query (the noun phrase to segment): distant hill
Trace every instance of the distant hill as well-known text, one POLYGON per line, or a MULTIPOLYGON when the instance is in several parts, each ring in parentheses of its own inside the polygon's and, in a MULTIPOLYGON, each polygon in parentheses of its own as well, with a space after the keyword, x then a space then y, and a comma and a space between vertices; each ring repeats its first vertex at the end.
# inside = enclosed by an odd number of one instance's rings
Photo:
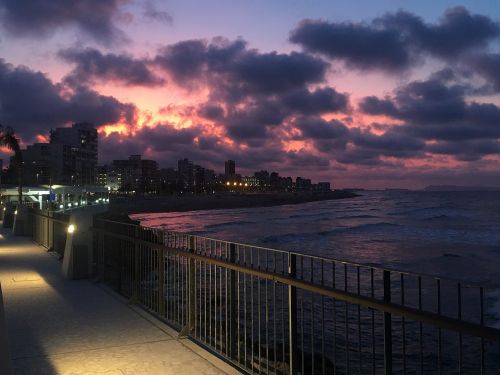
POLYGON ((424 190, 427 191, 500 191, 500 187, 482 186, 467 186, 447 185, 431 185, 426 187, 424 190))

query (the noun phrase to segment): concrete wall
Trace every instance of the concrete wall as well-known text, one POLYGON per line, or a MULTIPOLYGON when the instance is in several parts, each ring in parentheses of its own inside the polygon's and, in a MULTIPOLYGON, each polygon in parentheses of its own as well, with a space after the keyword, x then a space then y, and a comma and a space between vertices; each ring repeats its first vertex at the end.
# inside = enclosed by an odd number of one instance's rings
POLYGON ((12 370, 10 352, 8 342, 8 336, 5 315, 5 311, 3 301, 2 289, 0 283, 0 374, 5 375, 12 375, 12 370))

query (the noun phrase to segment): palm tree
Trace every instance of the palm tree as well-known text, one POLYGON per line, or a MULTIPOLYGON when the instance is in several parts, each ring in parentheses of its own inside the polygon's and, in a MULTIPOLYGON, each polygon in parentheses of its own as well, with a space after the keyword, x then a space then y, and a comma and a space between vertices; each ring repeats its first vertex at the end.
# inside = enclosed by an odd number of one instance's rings
POLYGON ((23 164, 22 155, 19 143, 19 140, 15 134, 13 129, 9 127, 4 128, 0 123, 0 145, 6 146, 9 149, 14 152, 14 159, 18 172, 18 204, 22 206, 22 187, 22 174, 23 176, 22 170, 23 164))

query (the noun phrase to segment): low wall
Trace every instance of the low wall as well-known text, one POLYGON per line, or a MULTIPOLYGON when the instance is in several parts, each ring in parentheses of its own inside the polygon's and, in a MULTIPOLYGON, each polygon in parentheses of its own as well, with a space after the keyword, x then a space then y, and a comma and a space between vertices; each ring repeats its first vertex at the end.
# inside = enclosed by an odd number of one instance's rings
POLYGON ((2 289, 0 283, 0 374, 5 375, 11 375, 12 371, 10 353, 8 342, 8 336, 6 322, 5 311, 3 301, 2 289))

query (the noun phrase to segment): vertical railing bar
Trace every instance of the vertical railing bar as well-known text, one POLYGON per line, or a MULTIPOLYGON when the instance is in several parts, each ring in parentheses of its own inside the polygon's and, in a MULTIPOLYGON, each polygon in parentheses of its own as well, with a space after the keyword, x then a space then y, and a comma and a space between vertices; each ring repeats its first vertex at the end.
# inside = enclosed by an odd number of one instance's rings
MULTIPOLYGON (((345 309, 344 313, 345 317, 345 348, 346 354, 345 352, 346 370, 347 374, 351 373, 350 372, 350 356, 349 349, 350 351, 349 332, 349 320, 348 307, 349 307, 347 302, 345 302, 345 309)), ((344 291, 347 292, 348 290, 348 274, 347 263, 344 263, 344 291)))
MULTIPOLYGON (((359 374, 363 373, 362 372, 362 358, 361 337, 361 307, 358 303, 357 307, 358 329, 358 362, 359 374)), ((357 266, 357 294, 361 296, 360 275, 360 268, 361 267, 357 266)))
MULTIPOLYGON (((459 374, 462 374, 463 368, 463 338, 462 333, 459 333, 459 351, 458 356, 459 354, 458 363, 458 368, 459 374)), ((458 320, 462 320, 462 298, 461 283, 457 283, 457 296, 458 320)))
MULTIPOLYGON (((298 370, 297 355, 297 289, 289 284, 288 286, 288 301, 289 341, 289 371, 290 375, 296 375, 298 370)), ((296 254, 288 253, 288 276, 292 278, 296 278, 297 274, 296 254)))
MULTIPOLYGON (((273 352, 275 374, 277 371, 277 366, 278 362, 277 357, 277 327, 276 323, 278 316, 277 318, 276 307, 276 282, 273 282, 272 286, 273 286, 272 292, 273 296, 273 302, 272 306, 273 310, 272 316, 273 324, 273 352)), ((277 274, 277 263, 276 252, 274 252, 273 255, 273 272, 277 274)), ((284 363, 284 358, 283 361, 284 363)))
MULTIPOLYGON (((425 374, 424 373, 424 366, 423 345, 423 327, 422 322, 419 322, 419 336, 420 358, 420 371, 421 375, 425 374)), ((419 274, 418 279, 418 307, 421 312, 422 309, 422 278, 419 274)))
MULTIPOLYGON (((325 299, 323 295, 321 297, 321 351, 322 365, 321 363, 322 371, 322 375, 326 375, 326 365, 325 342, 325 303, 324 301, 325 299)), ((324 261, 325 260, 321 259, 320 268, 321 266, 321 286, 325 286, 324 279, 324 261)))
MULTIPOLYGON (((405 322, 405 318, 404 315, 401 319, 402 341, 402 362, 403 374, 406 374, 406 340, 405 336, 406 330, 405 322)), ((401 305, 405 307, 405 285, 404 281, 405 281, 403 272, 400 274, 401 292, 401 305)))
MULTIPOLYGON (((375 346, 376 342, 375 331, 375 310, 371 308, 371 319, 372 341, 372 374, 375 374, 376 366, 376 357, 375 346)), ((375 297, 374 290, 374 271, 373 267, 370 267, 370 279, 371 293, 371 297, 373 298, 375 297)))
MULTIPOLYGON (((480 340, 480 367, 481 375, 485 375, 485 355, 484 340, 482 337, 480 340)), ((481 326, 484 326, 484 292, 483 287, 479 287, 480 301, 480 322, 481 326)))
MULTIPOLYGON (((337 301, 336 299, 332 299, 333 305, 332 304, 333 320, 333 371, 334 375, 336 374, 337 364, 337 355, 336 351, 337 347, 337 316, 336 307, 337 301)), ((336 262, 332 260, 332 288, 335 289, 336 287, 336 262)))
MULTIPOLYGON (((385 375, 391 375, 392 373, 393 362, 392 355, 392 317, 390 313, 384 313, 384 359, 385 375)), ((391 302, 391 273, 387 270, 383 270, 384 292, 384 302, 391 302)))
MULTIPOLYGON (((250 306, 251 316, 250 314, 251 322, 251 333, 250 331, 251 337, 251 365, 252 371, 255 371, 254 364, 254 332, 255 334, 254 325, 254 293, 253 282, 254 276, 250 275, 250 306)), ((253 251, 254 250, 250 249, 250 265, 253 269, 254 266, 253 259, 253 251)))
MULTIPOLYGON (((442 332, 441 328, 438 328, 438 371, 439 375, 443 374, 442 373, 442 332)), ((437 278, 437 305, 438 315, 441 315, 441 280, 437 278)))
MULTIPOLYGON (((312 374, 315 374, 315 347, 314 316, 314 294, 312 291, 310 294, 311 301, 310 299, 311 307, 311 364, 312 374)), ((310 261, 310 281, 313 285, 314 281, 314 274, 313 270, 314 270, 313 258, 311 256, 310 261)))

